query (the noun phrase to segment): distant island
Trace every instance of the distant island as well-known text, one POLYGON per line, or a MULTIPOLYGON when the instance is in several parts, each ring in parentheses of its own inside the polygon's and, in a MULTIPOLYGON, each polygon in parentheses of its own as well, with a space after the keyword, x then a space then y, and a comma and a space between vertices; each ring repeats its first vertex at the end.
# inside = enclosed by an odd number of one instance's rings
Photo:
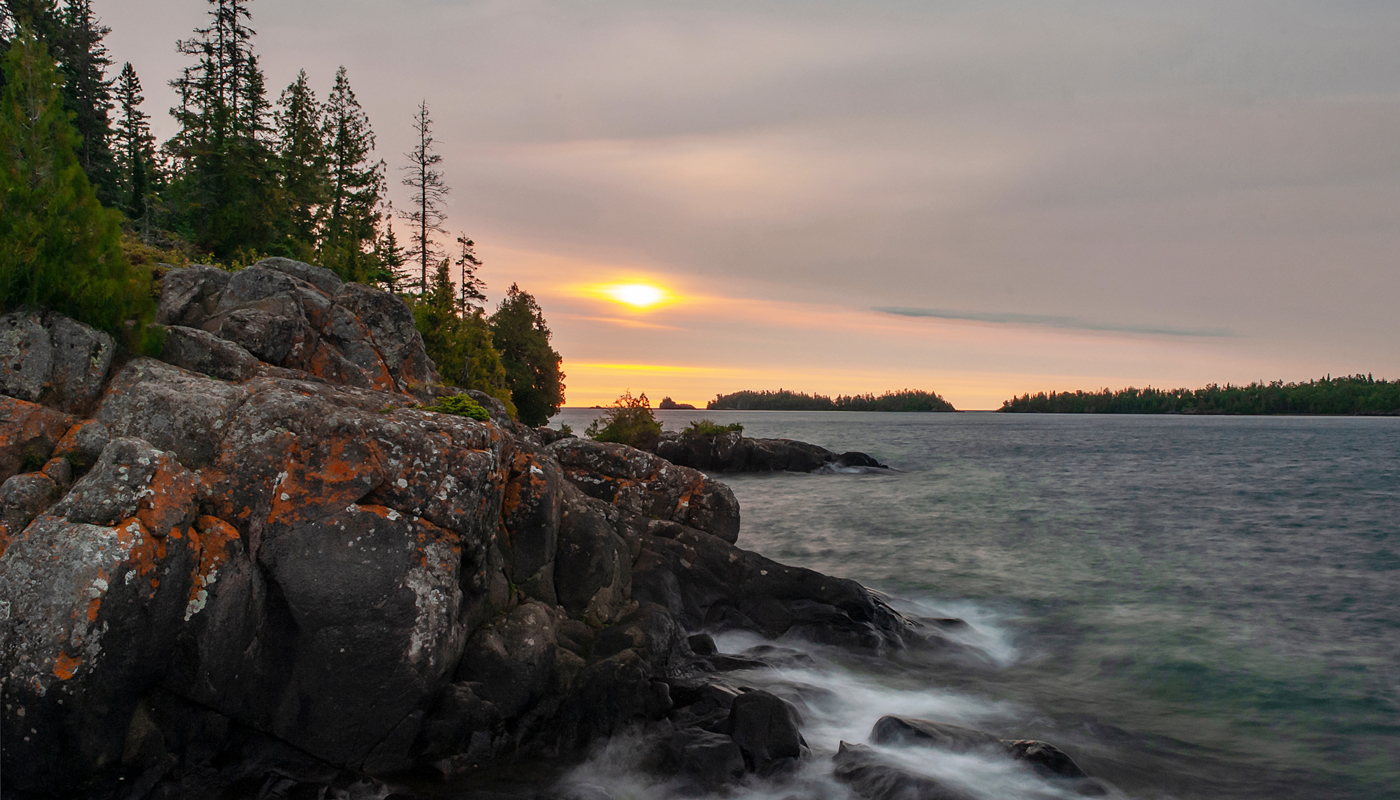
POLYGON ((696 410, 696 406, 686 403, 677 403, 669 396, 662 399, 658 407, 661 410, 696 410))
POLYGON ((1371 375, 1355 375, 1296 383, 1252 383, 1243 387, 1211 385, 1195 390, 1181 388, 1169 390, 1129 388, 1117 391, 1047 393, 1027 394, 1005 401, 1000 411, 1011 413, 1194 414, 1280 415, 1297 414, 1338 415, 1400 415, 1400 381, 1375 380, 1371 375))
POLYGON ((912 412, 952 412, 957 410, 936 393, 914 390, 889 391, 878 397, 872 394, 830 396, 800 393, 781 389, 776 391, 742 391, 729 394, 721 394, 707 404, 707 410, 778 410, 833 411, 912 412))

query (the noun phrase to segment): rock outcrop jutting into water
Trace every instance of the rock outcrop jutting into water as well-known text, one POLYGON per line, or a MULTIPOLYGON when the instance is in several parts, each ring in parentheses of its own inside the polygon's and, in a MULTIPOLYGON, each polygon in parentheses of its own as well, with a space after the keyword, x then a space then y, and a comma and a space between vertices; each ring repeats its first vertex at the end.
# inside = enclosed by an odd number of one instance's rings
POLYGON ((454 776, 516 759, 569 753, 634 723, 689 714, 697 728, 677 723, 672 768, 708 780, 784 769, 808 752, 781 699, 709 684, 704 675, 733 666, 695 631, 738 629, 878 651, 903 648, 930 635, 853 582, 785 566, 738 548, 739 507, 729 488, 697 471, 627 447, 566 438, 549 444, 496 411, 490 424, 417 408, 443 389, 402 301, 301 263, 274 259, 236 273, 201 267, 171 270, 164 279, 159 321, 169 328, 163 359, 121 358, 108 336, 60 316, 19 313, 0 318, 0 676, 3 680, 3 779, 7 797, 277 797, 301 783, 339 797, 348 782, 418 769, 454 776))

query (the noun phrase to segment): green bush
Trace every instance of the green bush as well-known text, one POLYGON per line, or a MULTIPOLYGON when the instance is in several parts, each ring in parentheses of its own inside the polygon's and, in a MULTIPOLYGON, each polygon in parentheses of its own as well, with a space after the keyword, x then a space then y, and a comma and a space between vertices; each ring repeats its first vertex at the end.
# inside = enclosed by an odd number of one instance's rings
POLYGON ((470 418, 479 421, 489 421, 490 417, 489 412, 481 405, 470 397, 464 394, 443 397, 435 405, 421 407, 424 410, 470 418))
POLYGON ((744 426, 739 423, 731 423, 723 426, 709 419, 702 419, 696 421, 692 421, 689 426, 680 432, 684 435, 693 435, 710 436, 733 432, 743 432, 744 426))
POLYGON ((634 399, 628 390, 586 429, 586 434, 595 441, 618 443, 645 450, 655 449, 663 428, 655 417, 644 392, 634 399))

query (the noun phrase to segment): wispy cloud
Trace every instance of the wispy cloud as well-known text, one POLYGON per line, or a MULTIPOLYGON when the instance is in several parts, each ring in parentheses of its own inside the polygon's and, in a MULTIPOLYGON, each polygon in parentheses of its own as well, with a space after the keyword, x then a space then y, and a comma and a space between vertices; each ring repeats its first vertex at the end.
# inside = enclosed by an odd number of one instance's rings
POLYGON ((876 312, 907 317, 919 317, 974 321, 998 324, 1023 325, 1089 331, 1128 333, 1146 335, 1182 337, 1224 338, 1235 336, 1231 330, 1222 328, 1186 328, 1156 325, 1120 324, 1092 322, 1073 317, 1008 313, 944 310, 901 307, 875 307, 876 312))

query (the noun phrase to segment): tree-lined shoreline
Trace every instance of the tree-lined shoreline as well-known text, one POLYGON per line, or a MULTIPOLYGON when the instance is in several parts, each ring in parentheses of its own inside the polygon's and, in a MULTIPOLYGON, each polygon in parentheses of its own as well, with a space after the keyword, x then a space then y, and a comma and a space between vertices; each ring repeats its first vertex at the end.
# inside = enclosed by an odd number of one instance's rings
POLYGON ((1352 375, 1297 383, 1257 382, 1242 386, 1212 384, 1196 390, 1181 388, 1168 390, 1130 388, 1114 391, 1106 388, 1096 392, 1058 392, 1027 394, 1005 401, 999 412, 1012 413, 1241 415, 1400 415, 1400 381, 1375 380, 1372 375, 1352 375))

